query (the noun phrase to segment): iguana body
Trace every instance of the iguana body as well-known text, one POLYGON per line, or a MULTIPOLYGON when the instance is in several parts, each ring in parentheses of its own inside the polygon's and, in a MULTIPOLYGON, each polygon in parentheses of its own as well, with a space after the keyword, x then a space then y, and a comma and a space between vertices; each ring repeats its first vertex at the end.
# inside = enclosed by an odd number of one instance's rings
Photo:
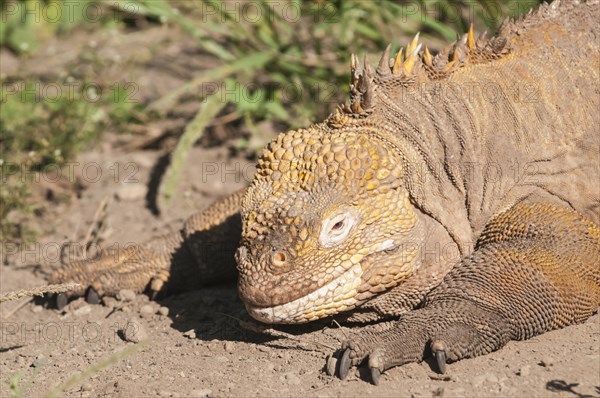
POLYGON ((414 41, 406 48, 406 56, 390 60, 387 50, 375 71, 353 59, 350 105, 339 109, 321 124, 282 134, 266 147, 258 163, 256 177, 247 192, 239 192, 189 219, 180 234, 175 234, 92 261, 71 263, 53 275, 55 281, 73 280, 93 287, 92 294, 112 294, 121 288, 143 289, 186 288, 234 276, 233 253, 242 237, 236 253, 239 293, 253 318, 270 323, 300 323, 339 313, 356 322, 399 318, 398 322, 375 333, 367 331, 345 344, 339 367, 340 376, 367 357, 375 382, 384 369, 422 358, 425 346, 432 348, 442 371, 447 361, 491 352, 512 339, 524 339, 543 332, 582 321, 596 311, 600 300, 599 229, 600 127, 600 37, 598 1, 578 5, 554 3, 516 23, 505 24, 497 38, 475 40, 471 33, 433 58, 414 41), (226 255, 214 259, 212 252, 226 255))

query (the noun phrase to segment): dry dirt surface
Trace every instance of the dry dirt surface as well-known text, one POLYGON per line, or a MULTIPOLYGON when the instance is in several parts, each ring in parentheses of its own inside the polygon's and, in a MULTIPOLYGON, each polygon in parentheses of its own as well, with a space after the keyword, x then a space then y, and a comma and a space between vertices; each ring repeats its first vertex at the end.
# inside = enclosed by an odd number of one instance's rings
MULTIPOLYGON (((158 396, 172 397, 235 396, 288 396, 501 397, 592 397, 600 395, 600 317, 596 315, 583 324, 552 332, 524 342, 511 342, 503 349, 489 355, 452 364, 445 376, 437 374, 430 363, 411 364, 386 371, 378 387, 360 379, 366 376, 364 369, 356 370, 343 382, 324 373, 326 356, 339 346, 341 340, 357 331, 326 321, 308 326, 277 328, 281 333, 257 330, 243 322, 250 322, 233 285, 212 287, 170 297, 154 302, 144 295, 132 295, 123 292, 122 297, 106 299, 103 305, 91 305, 79 298, 60 311, 22 300, 4 303, 1 308, 0 362, 2 383, 0 396, 9 396, 8 381, 18 375, 26 396, 41 396, 75 375, 88 371, 92 375, 79 380, 65 391, 65 396, 101 397, 158 396), (141 348, 101 370, 94 369, 112 354, 137 346, 141 348)), ((245 185, 252 174, 253 164, 247 160, 231 157, 227 150, 195 148, 190 157, 175 202, 156 218, 145 204, 152 169, 160 158, 158 152, 146 151, 124 153, 108 150, 96 150, 80 155, 76 172, 82 173, 86 164, 98 165, 103 175, 98 181, 88 182, 79 196, 68 204, 59 203, 46 216, 47 232, 33 249, 9 254, 2 268, 1 292, 45 284, 43 274, 61 263, 55 251, 60 244, 84 240, 90 226, 97 222, 100 203, 107 202, 100 235, 103 245, 141 241, 178 228, 186 216, 217 198, 245 185), (134 165, 134 175, 122 173, 115 179, 115 164, 125 171, 126 165, 134 165)))
MULTIPOLYGON (((363 381, 367 377, 364 369, 353 370, 345 382, 324 374, 326 357, 358 329, 340 326, 328 320, 304 326, 261 330, 253 325, 237 295, 235 285, 211 287, 150 302, 147 296, 126 292, 93 306, 78 298, 60 311, 23 299, 0 305, 0 396, 7 397, 19 387, 23 396, 42 396, 76 376, 63 393, 70 397, 236 397, 240 396, 293 397, 593 397, 600 397, 600 316, 591 317, 586 323, 542 335, 525 342, 512 342, 498 352, 449 365, 447 375, 438 375, 428 361, 390 369, 383 375, 379 387, 363 381), (125 358, 110 357, 127 349, 125 358)), ((165 149, 127 149, 117 143, 120 137, 106 133, 101 144, 77 157, 74 172, 78 182, 75 192, 42 177, 36 194, 51 204, 38 221, 39 239, 31 248, 17 250, 5 245, 1 266, 0 293, 45 285, 44 276, 61 264, 60 248, 69 241, 75 255, 83 242, 92 239, 105 247, 118 243, 119 247, 179 229, 188 215, 207 206, 212 201, 248 184, 255 165, 223 148, 195 148, 190 155, 174 201, 157 215, 152 200, 156 176, 164 159, 165 149), (71 196, 68 202, 51 198, 71 196)), ((154 98, 188 80, 190 69, 206 61, 195 52, 193 44, 169 35, 165 28, 141 32, 126 39, 118 35, 94 36, 94 51, 107 52, 103 57, 114 74, 133 73, 148 98, 154 98), (138 71, 121 66, 133 57, 138 71), (144 49, 149 41, 155 44, 154 53, 144 49)), ((2 65, 4 73, 46 73, 78 58, 73 49, 90 47, 84 36, 82 43, 67 43, 63 50, 60 43, 49 44, 41 57, 58 62, 53 66, 34 58, 20 64, 3 52, 2 65)), ((181 129, 196 109, 154 126, 160 135, 167 128, 181 129)))

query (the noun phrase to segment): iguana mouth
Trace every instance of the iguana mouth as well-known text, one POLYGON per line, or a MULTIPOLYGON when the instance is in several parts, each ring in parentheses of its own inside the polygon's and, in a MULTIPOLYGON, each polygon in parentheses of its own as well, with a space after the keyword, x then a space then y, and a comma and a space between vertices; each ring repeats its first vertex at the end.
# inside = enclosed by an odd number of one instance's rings
POLYGON ((266 323, 293 324, 310 322, 311 321, 354 308, 357 302, 356 296, 362 283, 362 277, 363 271, 360 263, 355 265, 338 277, 325 285, 306 295, 287 303, 271 307, 258 307, 245 303, 247 310, 254 319, 266 323))

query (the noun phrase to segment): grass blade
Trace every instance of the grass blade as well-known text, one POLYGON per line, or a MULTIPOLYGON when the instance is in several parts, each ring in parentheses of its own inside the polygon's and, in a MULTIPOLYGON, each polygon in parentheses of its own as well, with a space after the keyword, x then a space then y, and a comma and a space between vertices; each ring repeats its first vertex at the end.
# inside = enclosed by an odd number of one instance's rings
POLYGON ((205 129, 212 121, 215 116, 223 109, 227 102, 222 100, 219 92, 207 97, 201 109, 187 126, 183 134, 180 138, 174 151, 171 157, 171 162, 159 187, 159 197, 163 199, 167 205, 176 191, 177 183, 178 183, 182 168, 189 152, 192 148, 194 144, 202 135, 205 129))
POLYGON ((272 59, 273 55, 265 52, 261 52, 247 56, 229 64, 215 69, 211 69, 190 81, 168 94, 153 102, 148 106, 148 110, 157 112, 163 115, 167 113, 177 102, 179 98, 184 94, 193 91, 203 85, 217 81, 220 82, 231 75, 242 70, 251 70, 263 67, 268 62, 272 59))

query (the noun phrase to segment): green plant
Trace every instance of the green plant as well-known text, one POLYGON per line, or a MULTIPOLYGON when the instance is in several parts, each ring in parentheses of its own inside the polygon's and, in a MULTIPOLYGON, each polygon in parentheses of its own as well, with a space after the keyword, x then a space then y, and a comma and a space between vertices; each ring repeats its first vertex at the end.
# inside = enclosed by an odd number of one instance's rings
MULTIPOLYGON (((151 104, 148 108, 164 115, 176 106, 182 98, 192 95, 203 101, 208 96, 219 96, 225 107, 230 104, 234 109, 233 114, 245 121, 248 126, 254 126, 259 120, 271 120, 286 128, 296 128, 326 116, 347 95, 349 58, 352 52, 378 56, 387 43, 392 42, 398 47, 397 36, 408 38, 417 31, 423 31, 425 36, 441 37, 446 41, 452 41, 458 32, 465 32, 472 20, 480 21, 491 30, 495 30, 504 15, 514 16, 528 10, 527 5, 534 6, 537 1, 518 2, 513 0, 495 1, 488 0, 451 2, 442 0, 399 3, 388 1, 287 1, 279 8, 273 7, 273 3, 265 0, 250 3, 234 2, 234 6, 214 0, 202 0, 196 14, 192 8, 183 13, 164 0, 158 0, 144 3, 146 12, 164 21, 177 24, 196 39, 201 48, 222 61, 223 66, 212 70, 207 70, 178 89, 151 104)), ((187 128, 180 140, 185 141, 186 145, 180 145, 174 158, 179 165, 190 148, 189 141, 203 133, 187 128)), ((169 199, 179 174, 171 169, 165 174, 160 191, 164 199, 169 199)))
POLYGON ((23 226, 6 220, 7 215, 14 210, 29 211, 33 210, 27 200, 30 184, 40 179, 36 174, 61 166, 76 153, 97 139, 105 121, 106 112, 98 104, 89 100, 94 97, 93 86, 78 91, 74 89, 69 96, 64 92, 57 96, 59 84, 48 86, 37 80, 28 80, 1 85, 0 92, 2 111, 0 117, 0 177, 2 184, 0 191, 0 239, 14 238, 21 239, 31 231, 24 231, 23 226))
POLYGON ((92 0, 82 0, 75 2, 70 2, 67 7, 61 0, 0 0, 0 9, 2 13, 2 23, 0 29, 0 45, 5 46, 20 54, 26 54, 35 51, 44 40, 57 34, 68 32, 74 27, 90 20, 91 16, 86 11, 98 1, 92 0))

